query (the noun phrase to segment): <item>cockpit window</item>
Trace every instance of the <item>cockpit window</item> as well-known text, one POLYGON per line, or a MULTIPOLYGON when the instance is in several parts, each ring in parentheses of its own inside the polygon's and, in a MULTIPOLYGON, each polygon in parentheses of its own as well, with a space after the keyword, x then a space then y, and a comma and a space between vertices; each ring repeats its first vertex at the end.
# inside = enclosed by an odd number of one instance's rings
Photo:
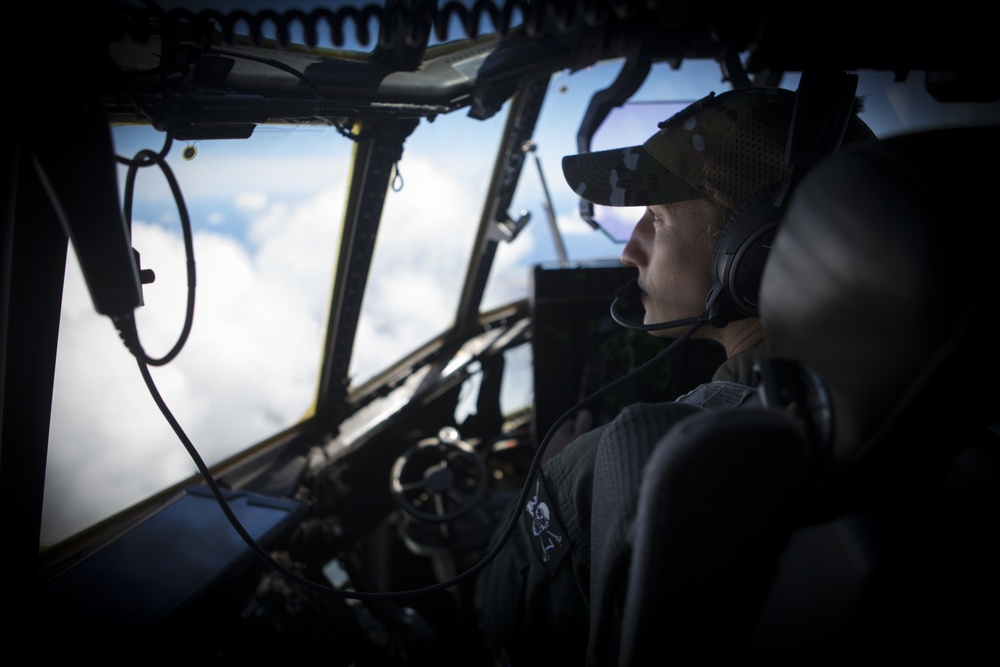
MULTIPOLYGON (((483 308, 487 310, 529 295, 531 267, 537 264, 566 265, 619 259, 623 242, 642 213, 631 209, 605 209, 596 220, 617 223, 601 234, 581 217, 580 200, 564 181, 561 165, 562 156, 580 152, 577 133, 594 93, 612 86, 624 66, 624 60, 608 62, 576 72, 560 72, 553 77, 536 128, 532 145, 526 148, 526 158, 509 217, 531 216, 523 232, 510 243, 500 244, 484 298, 483 308), (607 232, 616 228, 617 234, 607 232)), ((677 71, 662 63, 654 66, 646 82, 627 103, 611 110, 612 117, 598 128, 589 148, 596 150, 641 143, 656 131, 656 124, 686 104, 724 86, 716 62, 686 62, 677 71)))
MULTIPOLYGON (((313 409, 344 207, 348 166, 354 144, 329 127, 259 127, 250 139, 175 143, 167 158, 191 217, 196 275, 195 309, 190 337, 171 363, 150 370, 167 405, 209 466, 300 421, 313 409), (193 159, 182 158, 185 149, 197 149, 193 159)), ((65 281, 50 428, 41 542, 49 545, 195 473, 194 463, 154 403, 133 358, 106 317, 96 314, 70 245, 65 281)), ((161 357, 169 351, 182 332, 187 294, 186 265, 178 209, 163 174, 154 167, 140 169, 135 180, 131 238, 142 268, 154 271, 155 281, 143 286, 144 305, 135 311, 140 340, 149 357, 161 357)), ((142 149, 160 150, 164 135, 149 128, 121 127, 113 131, 116 154, 130 158, 142 149)), ((126 182, 122 166, 119 183, 126 182)))
POLYGON ((359 385, 453 325, 491 177, 504 120, 503 112, 482 122, 460 112, 438 117, 432 122, 422 121, 404 144, 403 153, 385 201, 362 307, 350 370, 351 386, 359 385))

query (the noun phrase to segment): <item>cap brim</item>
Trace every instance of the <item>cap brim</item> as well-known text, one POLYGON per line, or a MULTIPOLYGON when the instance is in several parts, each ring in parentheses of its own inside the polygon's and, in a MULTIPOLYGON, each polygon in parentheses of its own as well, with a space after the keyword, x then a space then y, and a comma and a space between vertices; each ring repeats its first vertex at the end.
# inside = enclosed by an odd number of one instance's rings
POLYGON ((624 148, 566 156, 562 161, 563 172, 568 184, 580 197, 595 204, 607 206, 645 206, 670 203, 704 197, 705 193, 695 188, 665 167, 648 153, 642 145, 624 148))

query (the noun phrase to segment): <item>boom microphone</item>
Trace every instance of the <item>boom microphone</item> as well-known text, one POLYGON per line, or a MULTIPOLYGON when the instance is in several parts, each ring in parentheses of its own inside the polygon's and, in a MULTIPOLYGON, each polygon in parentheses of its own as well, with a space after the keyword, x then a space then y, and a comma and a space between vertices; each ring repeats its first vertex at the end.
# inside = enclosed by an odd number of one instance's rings
POLYGON ((621 312, 625 309, 633 309, 637 306, 641 307, 640 290, 638 284, 638 278, 632 278, 629 282, 616 290, 616 294, 610 308, 611 315, 615 322, 622 326, 633 330, 644 331, 649 331, 669 329, 681 326, 695 325, 699 326, 709 323, 718 328, 725 326, 728 321, 722 311, 724 307, 719 302, 715 288, 710 293, 706 307, 706 312, 698 316, 663 322, 647 324, 627 319, 621 312))

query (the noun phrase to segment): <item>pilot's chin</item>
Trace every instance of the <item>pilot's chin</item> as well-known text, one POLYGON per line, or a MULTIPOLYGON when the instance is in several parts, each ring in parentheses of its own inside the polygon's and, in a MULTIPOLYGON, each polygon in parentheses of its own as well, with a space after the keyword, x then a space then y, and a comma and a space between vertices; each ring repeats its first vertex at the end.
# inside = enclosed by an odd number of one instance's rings
POLYGON ((684 331, 684 327, 676 327, 669 329, 657 329, 649 331, 650 334, 657 337, 675 337, 680 335, 684 331))
MULTIPOLYGON (((650 330, 649 333, 659 337, 675 337, 680 335, 690 327, 683 325, 679 325, 670 328, 656 329, 650 330)), ((682 319, 677 317, 668 317, 647 311, 644 316, 644 324, 648 325, 668 322, 673 320, 682 319)))

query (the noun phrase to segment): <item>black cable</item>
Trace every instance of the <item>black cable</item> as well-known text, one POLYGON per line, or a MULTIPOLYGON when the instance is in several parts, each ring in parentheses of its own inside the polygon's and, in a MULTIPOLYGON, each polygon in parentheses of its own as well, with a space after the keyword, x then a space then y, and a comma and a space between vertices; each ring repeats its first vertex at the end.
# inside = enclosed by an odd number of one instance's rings
POLYGON ((503 532, 495 545, 479 562, 452 578, 427 586, 410 590, 382 592, 351 591, 316 583, 293 572, 278 562, 257 543, 238 520, 204 461, 162 398, 152 378, 140 347, 134 317, 130 315, 114 322, 122 339, 135 357, 141 374, 156 404, 195 463, 229 522, 248 546, 263 562, 289 580, 311 590, 357 600, 385 600, 427 594, 448 589, 475 576, 496 558, 509 539, 526 504, 531 490, 531 484, 540 467, 543 455, 556 430, 573 414, 607 392, 638 375, 660 360, 678 345, 689 338, 704 322, 694 325, 663 350, 635 369, 577 403, 555 421, 541 442, 533 458, 516 505, 503 532))
POLYGON ((313 93, 317 101, 323 101, 323 97, 320 91, 310 79, 301 72, 290 66, 284 63, 274 59, 257 56, 225 48, 215 47, 212 52, 261 63, 271 66, 291 74, 307 85, 313 93))
MULTIPOLYGON (((370 24, 377 23, 375 41, 379 48, 391 50, 400 44, 416 47, 427 43, 432 32, 441 42, 455 39, 451 29, 460 24, 466 38, 476 38, 482 21, 490 21, 498 34, 507 34, 520 23, 535 37, 542 35, 541 26, 548 17, 554 15, 558 29, 565 32, 573 27, 581 0, 530 2, 523 0, 478 0, 470 8, 455 0, 446 1, 440 8, 429 6, 417 11, 401 5, 385 7, 372 3, 337 8, 317 7, 307 11, 292 9, 281 12, 269 8, 256 11, 234 10, 227 13, 213 9, 194 10, 184 7, 174 7, 166 11, 156 3, 147 0, 144 7, 122 7, 130 18, 125 27, 135 40, 146 41, 150 31, 148 25, 154 25, 168 38, 180 36, 207 46, 215 41, 232 45, 244 40, 256 47, 265 43, 265 33, 268 28, 275 30, 277 43, 284 48, 292 44, 292 27, 302 28, 306 46, 315 47, 320 43, 320 26, 328 28, 327 36, 334 47, 341 48, 347 41, 346 26, 353 27, 354 41, 365 47, 373 41, 370 24)), ((584 7, 589 26, 596 27, 607 16, 584 7)))
POLYGON ((699 316, 647 324, 627 319, 623 313, 623 309, 630 309, 641 305, 640 291, 637 277, 634 277, 617 290, 610 308, 612 319, 618 324, 628 329, 639 331, 653 331, 677 328, 683 326, 695 325, 699 327, 708 322, 720 327, 724 326, 725 322, 718 324, 722 315, 721 304, 717 305, 710 292, 705 313, 699 316))
POLYGON ((184 325, 176 343, 168 353, 159 359, 150 358, 143 349, 136 334, 133 344, 129 348, 137 358, 150 365, 162 366, 174 359, 186 343, 192 327, 195 302, 196 277, 191 222, 180 188, 172 171, 161 154, 145 149, 138 152, 131 162, 127 173, 124 194, 124 212, 127 224, 131 230, 131 218, 134 184, 138 168, 153 163, 158 165, 167 180, 176 203, 180 217, 185 247, 187 276, 187 301, 184 325))
MULTIPOLYGON (((162 158, 165 158, 172 146, 173 140, 172 134, 168 132, 165 136, 164 144, 157 154, 162 158)), ((137 163, 135 158, 131 159, 116 155, 116 160, 117 162, 126 166, 132 166, 137 163)), ((156 163, 152 160, 145 160, 136 165, 141 167, 148 166, 156 163)))

